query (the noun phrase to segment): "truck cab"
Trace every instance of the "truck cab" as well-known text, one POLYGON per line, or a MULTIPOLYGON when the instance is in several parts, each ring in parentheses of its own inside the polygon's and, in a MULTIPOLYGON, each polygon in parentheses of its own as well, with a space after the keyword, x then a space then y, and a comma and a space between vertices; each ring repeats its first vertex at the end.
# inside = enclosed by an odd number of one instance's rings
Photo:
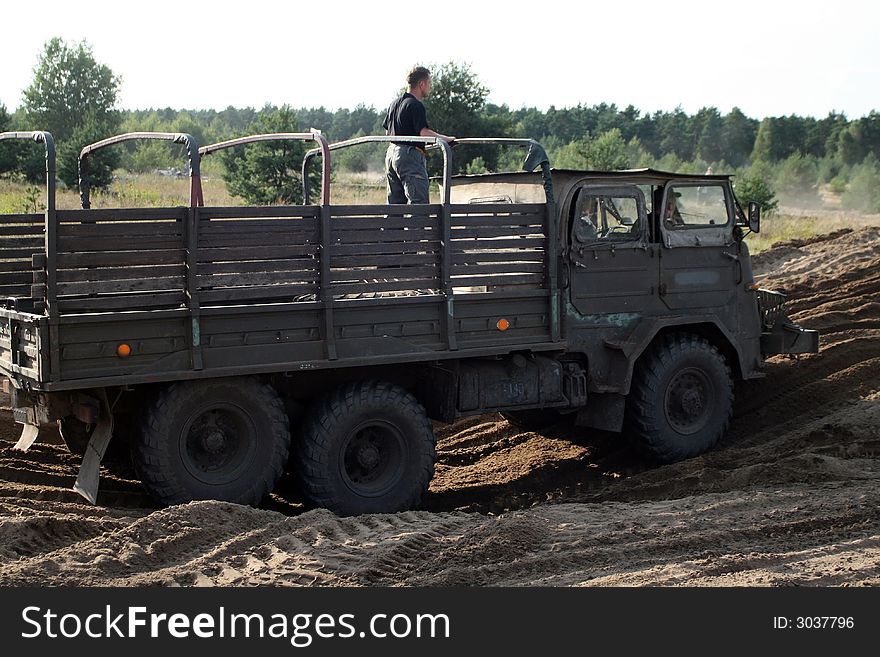
MULTIPOLYGON (((751 207, 751 222, 736 199, 729 176, 680 174, 647 169, 606 172, 550 169, 549 177, 558 216, 561 325, 567 359, 577 359, 586 370, 589 402, 576 412, 578 424, 614 431, 623 431, 634 385, 669 352, 710 351, 723 360, 728 375, 718 368, 719 379, 745 380, 762 377, 763 359, 774 354, 817 353, 818 333, 796 326, 784 316, 784 296, 755 286, 745 234, 760 229, 759 209, 751 207)), ((514 203, 535 202, 547 193, 547 174, 519 172, 455 177, 453 181, 453 202, 472 203, 490 199, 514 203)), ((679 430, 696 431, 695 427, 713 427, 713 435, 719 436, 726 425, 729 403, 722 412, 706 410, 711 397, 717 400, 728 395, 707 377, 690 374, 672 387, 664 402, 677 407, 679 430)), ((690 447, 651 455, 668 461, 703 450, 693 440, 690 447)), ((529 415, 533 427, 553 421, 557 412, 529 415)), ((672 412, 668 407, 661 415, 668 418, 672 412)))

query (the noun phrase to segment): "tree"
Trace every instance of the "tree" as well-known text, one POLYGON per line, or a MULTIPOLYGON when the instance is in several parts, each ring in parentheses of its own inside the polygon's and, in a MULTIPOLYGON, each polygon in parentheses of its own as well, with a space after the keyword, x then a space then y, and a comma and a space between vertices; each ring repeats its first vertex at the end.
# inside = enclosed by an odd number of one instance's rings
POLYGON ((770 173, 768 167, 761 162, 751 168, 748 172, 737 180, 734 185, 736 197, 743 206, 751 202, 756 202, 761 205, 764 212, 768 216, 773 214, 778 207, 778 201, 769 181, 770 173))
POLYGON ((810 157, 805 157, 797 153, 785 159, 780 166, 776 182, 776 186, 780 194, 790 199, 795 198, 802 200, 810 199, 815 201, 817 194, 816 186, 818 175, 818 170, 815 160, 810 157))
MULTIPOLYGON (((273 141, 256 143, 221 151, 226 171, 223 176, 230 194, 240 197, 250 204, 259 205, 280 204, 299 204, 303 203, 301 167, 304 155, 308 147, 305 141, 273 141)), ((265 107, 247 130, 251 133, 299 132, 299 125, 296 113, 288 105, 279 108, 265 107)))
POLYGON ((617 127, 603 133, 589 143, 586 152, 588 168, 595 170, 606 171, 624 169, 629 166, 626 143, 622 137, 621 132, 617 127))
POLYGON ((854 167, 849 186, 844 193, 842 200, 845 206, 852 209, 873 213, 880 213, 880 166, 877 159, 873 154, 869 154, 861 165, 854 167))
MULTIPOLYGON (((552 158, 554 165, 560 168, 582 169, 604 171, 623 169, 629 167, 629 154, 630 148, 621 136, 621 132, 617 127, 605 132, 594 139, 586 138, 573 141, 554 151, 552 158)), ((636 139, 632 145, 635 150, 641 148, 636 139)))
POLYGON ((694 124, 680 106, 671 113, 656 113, 659 141, 659 154, 674 154, 684 161, 694 159, 696 142, 693 133, 694 124))
MULTIPOLYGON (((57 37, 46 42, 35 69, 32 83, 23 91, 23 104, 27 123, 34 129, 49 130, 58 144, 59 161, 58 166, 59 177, 70 187, 77 183, 77 161, 80 149, 91 141, 109 136, 117 131, 121 118, 115 107, 121 79, 108 67, 96 61, 89 45, 84 41, 77 44, 69 44, 57 37)), ((112 178, 112 170, 118 160, 118 152, 110 150, 100 152, 90 159, 92 185, 96 187, 108 184, 112 178)))
POLYGON ((724 124, 719 111, 714 107, 704 107, 693 117, 697 142, 695 155, 708 162, 717 162, 725 158, 723 138, 723 132, 724 124))
POLYGON ((846 164, 859 164, 867 155, 872 154, 880 159, 880 113, 872 110, 868 115, 852 122, 844 129, 839 132, 838 139, 838 153, 842 161, 846 164))
MULTIPOLYGON (((467 64, 449 62, 442 65, 429 67, 432 72, 433 90, 425 102, 430 127, 438 132, 460 138, 469 137, 503 137, 512 133, 513 123, 509 113, 503 116, 499 114, 497 106, 486 107, 489 90, 467 64)), ((472 160, 482 156, 485 168, 494 169, 498 160, 498 148, 470 147, 464 152, 459 148, 454 158, 455 173, 465 171, 472 160)))
MULTIPOLYGON (((17 151, 14 144, 8 141, 0 142, 0 174, 16 170, 17 151)), ((11 118, 4 104, 0 104, 0 132, 4 132, 11 129, 11 118)))
POLYGON ((753 149, 756 135, 758 122, 747 117, 738 107, 734 107, 723 119, 722 138, 724 146, 723 158, 735 167, 743 166, 747 161, 753 149))

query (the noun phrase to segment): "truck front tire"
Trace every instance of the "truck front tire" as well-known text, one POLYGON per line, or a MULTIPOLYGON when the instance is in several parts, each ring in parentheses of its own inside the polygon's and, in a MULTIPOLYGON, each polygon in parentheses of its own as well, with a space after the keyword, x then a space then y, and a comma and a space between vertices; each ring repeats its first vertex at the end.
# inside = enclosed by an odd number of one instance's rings
POLYGON ((716 445, 729 425, 733 403, 733 389, 730 370, 719 350, 705 339, 691 334, 676 334, 661 338, 638 363, 634 372, 632 387, 628 400, 625 427, 626 433, 647 456, 661 463, 672 463, 704 453, 716 445))
POLYGON ((132 453, 135 467, 146 489, 159 502, 166 505, 209 499, 256 505, 274 488, 288 459, 290 443, 289 423, 281 398, 271 386, 255 378, 237 377, 214 380, 177 382, 163 389, 145 413, 141 434, 134 443, 132 453))
POLYGON ((346 385, 318 402, 307 416, 295 448, 294 473, 308 506, 326 508, 339 515, 397 512, 414 508, 418 505, 433 476, 436 452, 433 430, 424 408, 411 393, 399 386, 383 382, 368 381, 346 385))

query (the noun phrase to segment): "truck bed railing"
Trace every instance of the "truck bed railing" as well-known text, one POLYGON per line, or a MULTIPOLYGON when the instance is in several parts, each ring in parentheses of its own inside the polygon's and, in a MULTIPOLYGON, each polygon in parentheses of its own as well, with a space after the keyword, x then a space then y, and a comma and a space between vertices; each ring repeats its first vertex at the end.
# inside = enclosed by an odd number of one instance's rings
MULTIPOLYGON (((282 140, 314 141, 318 143, 318 147, 313 150, 316 154, 320 153, 322 157, 321 192, 321 205, 328 205, 330 197, 330 156, 328 143, 319 130, 312 129, 309 133, 268 133, 252 135, 223 141, 199 148, 199 154, 203 157, 217 151, 252 143, 282 140)), ((303 190, 304 204, 308 206, 308 181, 303 168, 303 190)))
POLYGON ((108 138, 86 146, 81 150, 78 163, 79 169, 79 187, 82 209, 90 209, 90 185, 88 159, 90 155, 97 151, 110 146, 132 140, 162 140, 185 145, 188 159, 190 182, 190 203, 191 207, 203 206, 203 198, 200 175, 200 159, 198 142, 191 134, 183 133, 146 132, 132 132, 108 138))
POLYGON ((32 140, 44 144, 46 165, 46 210, 52 210, 55 208, 56 184, 55 176, 56 172, 56 149, 53 136, 48 131, 13 131, 0 133, 0 141, 5 140, 32 140))
MULTIPOLYGON (((451 199, 451 163, 452 159, 450 145, 444 140, 432 137, 398 136, 389 135, 381 136, 377 135, 360 137, 329 144, 329 151, 345 149, 369 143, 406 143, 425 144, 429 151, 440 149, 443 159, 443 170, 440 187, 441 203, 449 203, 451 199)), ((453 144, 491 145, 524 147, 528 150, 521 168, 526 171, 534 171, 537 167, 541 168, 543 185, 548 203, 554 201, 550 162, 545 150, 539 143, 532 139, 485 137, 456 139, 453 144)), ((319 151, 314 149, 306 153, 303 161, 302 172, 304 183, 304 202, 308 204, 309 194, 307 174, 312 159, 319 151)))
MULTIPOLYGON (((333 143, 328 146, 329 151, 339 150, 367 143, 405 143, 422 144, 428 147, 435 147, 440 150, 443 160, 443 169, 441 191, 441 203, 449 203, 449 193, 451 172, 450 171, 451 155, 449 146, 445 140, 433 137, 397 136, 386 135, 384 136, 366 136, 333 143)), ((318 149, 311 149, 304 157, 302 167, 302 174, 304 185, 304 203, 309 204, 310 192, 308 182, 308 171, 312 159, 322 151, 318 149)))
POLYGON ((461 144, 511 146, 516 146, 526 148, 527 152, 522 165, 522 170, 531 172, 540 166, 542 175, 542 179, 547 201, 553 203, 554 197, 550 161, 545 149, 539 143, 532 139, 518 138, 481 137, 479 138, 464 138, 456 139, 452 144, 461 144))

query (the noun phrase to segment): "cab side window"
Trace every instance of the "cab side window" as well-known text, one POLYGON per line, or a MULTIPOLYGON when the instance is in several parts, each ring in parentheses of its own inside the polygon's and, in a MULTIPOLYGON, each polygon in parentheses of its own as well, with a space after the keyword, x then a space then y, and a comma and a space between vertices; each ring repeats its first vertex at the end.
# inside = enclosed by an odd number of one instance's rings
POLYGON ((640 238, 643 223, 643 204, 639 202, 637 190, 630 195, 626 193, 602 193, 596 190, 584 190, 580 193, 574 216, 573 237, 575 242, 584 243, 599 241, 635 240, 640 238))
POLYGON ((729 213, 723 187, 719 185, 674 185, 668 189, 662 216, 664 226, 668 229, 695 227, 724 226, 729 223, 729 213))

